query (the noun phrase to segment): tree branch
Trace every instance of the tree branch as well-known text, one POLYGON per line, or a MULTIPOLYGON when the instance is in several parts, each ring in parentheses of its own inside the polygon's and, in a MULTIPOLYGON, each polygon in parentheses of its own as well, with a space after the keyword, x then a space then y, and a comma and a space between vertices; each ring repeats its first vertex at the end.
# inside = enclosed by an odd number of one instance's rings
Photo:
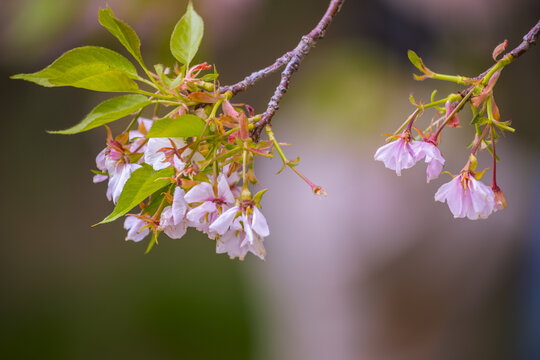
POLYGON ((315 28, 307 35, 303 36, 299 44, 292 52, 292 56, 281 75, 281 80, 272 97, 265 112, 260 120, 256 123, 251 135, 252 139, 256 142, 259 140, 261 131, 266 125, 270 124, 271 120, 275 113, 279 108, 279 104, 284 94, 287 92, 292 74, 297 71, 303 59, 316 44, 318 40, 322 39, 325 35, 326 30, 343 5, 344 0, 331 0, 327 10, 315 28))
POLYGON ((528 50, 531 46, 535 44, 540 32, 540 19, 537 24, 524 36, 521 44, 512 50, 509 54, 515 58, 520 56, 528 50))
POLYGON ((530 29, 528 33, 523 37, 523 42, 510 51, 488 69, 479 75, 471 79, 473 81, 473 85, 464 90, 459 92, 459 95, 461 95, 462 99, 471 91, 476 87, 478 81, 482 80, 486 75, 495 70, 498 66, 500 70, 505 66, 513 62, 516 58, 520 56, 530 49, 531 46, 536 44, 540 31, 540 20, 538 23, 530 29), (500 66, 503 61, 504 65, 500 66))
POLYGON ((271 65, 248 76, 238 83, 228 86, 221 87, 221 92, 231 91, 234 95, 240 92, 248 89, 258 81, 277 71, 285 65, 285 69, 281 75, 281 80, 272 97, 261 119, 256 123, 251 135, 252 139, 256 142, 258 142, 262 130, 271 120, 275 113, 279 108, 279 102, 288 89, 291 77, 295 71, 297 71, 303 59, 316 44, 318 40, 322 39, 325 35, 325 31, 340 9, 345 0, 331 0, 327 10, 315 28, 308 34, 303 37, 295 49, 286 53, 279 58, 271 65))

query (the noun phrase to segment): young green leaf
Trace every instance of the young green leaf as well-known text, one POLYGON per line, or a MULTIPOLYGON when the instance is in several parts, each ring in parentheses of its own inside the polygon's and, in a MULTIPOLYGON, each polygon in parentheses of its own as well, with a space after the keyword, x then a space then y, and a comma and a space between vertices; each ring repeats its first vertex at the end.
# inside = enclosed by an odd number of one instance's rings
POLYGON ((203 36, 204 28, 204 24, 202 18, 194 11, 191 1, 188 4, 186 12, 176 25, 173 31, 170 42, 170 48, 173 55, 179 62, 188 66, 197 52, 203 36))
POLYGON ((55 131, 47 131, 52 134, 74 134, 86 131, 114 121, 133 113, 142 108, 150 104, 151 102, 148 98, 142 95, 125 95, 106 100, 93 109, 81 122, 74 126, 65 130, 55 131))
POLYGON ((408 57, 411 63, 418 69, 423 73, 426 74, 431 73, 431 72, 424 64, 422 60, 414 51, 410 50, 408 50, 408 57))
POLYGON ((135 31, 128 25, 116 17, 111 9, 108 7, 105 9, 99 9, 99 23, 103 26, 122 43, 122 44, 144 68, 144 65, 140 50, 141 42, 135 31))
POLYGON ((166 118, 161 120, 155 121, 152 127, 146 136, 147 138, 166 137, 187 137, 200 136, 204 130, 205 124, 204 120, 203 120, 197 116, 190 114, 186 114, 174 119, 170 118, 166 118))
POLYGON ((136 69, 131 62, 121 55, 111 50, 105 48, 93 46, 86 46, 73 49, 68 51, 62 55, 50 65, 44 69, 35 73, 27 74, 20 74, 12 76, 13 79, 20 79, 33 82, 45 87, 64 86, 70 86, 97 91, 116 92, 121 92, 137 90, 139 85, 131 79, 138 77, 136 69))
POLYGON ((141 168, 134 171, 126 182, 117 204, 113 212, 98 224, 108 223, 113 221, 124 215, 140 203, 149 196, 170 183, 169 177, 173 176, 175 170, 172 168, 168 168, 156 171, 149 165, 143 163, 141 168))

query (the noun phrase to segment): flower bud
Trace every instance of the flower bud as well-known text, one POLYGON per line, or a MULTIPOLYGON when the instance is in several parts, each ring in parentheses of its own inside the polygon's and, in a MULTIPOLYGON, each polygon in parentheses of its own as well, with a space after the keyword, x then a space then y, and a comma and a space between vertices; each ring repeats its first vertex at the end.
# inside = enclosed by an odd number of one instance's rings
POLYGON ((248 186, 244 186, 241 193, 241 200, 244 201, 248 201, 252 199, 252 195, 250 191, 247 187, 248 186))
POLYGON ((507 202, 506 204, 506 199, 504 194, 502 191, 497 185, 493 184, 492 189, 494 193, 495 201, 495 209, 498 210, 502 210, 506 208, 507 202))

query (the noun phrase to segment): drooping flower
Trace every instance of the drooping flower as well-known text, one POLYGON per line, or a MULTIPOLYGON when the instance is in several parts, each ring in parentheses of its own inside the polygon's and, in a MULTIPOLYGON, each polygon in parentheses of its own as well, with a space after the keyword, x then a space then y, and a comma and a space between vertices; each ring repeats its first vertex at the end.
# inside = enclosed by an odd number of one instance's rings
POLYGON ((186 195, 184 200, 188 203, 199 203, 199 205, 189 210, 186 216, 189 221, 199 230, 208 233, 212 238, 212 234, 208 232, 210 224, 218 217, 220 213, 226 210, 236 202, 226 177, 223 173, 218 176, 217 185, 217 194, 215 194, 213 186, 209 183, 204 182, 194 186, 186 195))
POLYGON ((428 163, 427 170, 427 182, 436 178, 440 175, 445 162, 445 160, 442 155, 438 147, 429 141, 412 141, 411 146, 415 155, 415 160, 419 161, 423 158, 425 158, 425 162, 428 163))
POLYGON ((122 152, 114 148, 107 147, 99 153, 96 159, 96 164, 99 170, 100 170, 108 175, 98 174, 94 176, 93 181, 95 183, 101 182, 109 179, 106 195, 108 199, 116 203, 118 200, 125 184, 131 175, 132 172, 141 167, 141 165, 127 162, 128 161, 122 152))
POLYGON ((493 191, 490 187, 475 179, 473 174, 469 171, 465 171, 449 182, 441 186, 435 195, 435 200, 447 203, 455 218, 462 218, 466 217, 472 220, 482 218, 486 218, 495 210, 495 199, 493 191))
POLYGON ((245 237, 243 241, 242 246, 249 244, 252 245, 257 241, 269 235, 270 233, 266 219, 260 210, 255 206, 249 206, 242 208, 239 206, 234 206, 220 215, 210 226, 210 231, 214 231, 218 234, 222 236, 228 232, 233 232, 238 231, 234 225, 236 220, 240 220, 245 237))
POLYGON ((143 239, 148 235, 150 231, 148 227, 144 227, 147 223, 139 217, 135 216, 127 216, 124 223, 124 227, 128 232, 125 240, 131 240, 137 242, 141 241, 143 239))
POLYGON ((411 145, 415 142, 411 138, 409 133, 405 132, 395 140, 379 148, 374 155, 375 160, 384 162, 385 166, 391 170, 395 170, 397 175, 401 176, 401 170, 410 168, 417 162, 415 154, 411 145))
POLYGON ((173 197, 172 205, 164 208, 161 214, 160 223, 158 230, 164 231, 171 239, 180 239, 185 235, 187 228, 186 213, 188 209, 188 205, 184 199, 185 195, 184 190, 179 187, 176 187, 173 197))
POLYGON ((253 243, 249 243, 246 239, 247 233, 244 231, 240 222, 240 218, 236 218, 232 223, 228 231, 217 239, 216 244, 216 253, 220 254, 223 253, 227 253, 231 259, 238 258, 242 261, 249 251, 264 261, 266 255, 266 251, 263 244, 263 238, 259 236, 255 236, 253 243))

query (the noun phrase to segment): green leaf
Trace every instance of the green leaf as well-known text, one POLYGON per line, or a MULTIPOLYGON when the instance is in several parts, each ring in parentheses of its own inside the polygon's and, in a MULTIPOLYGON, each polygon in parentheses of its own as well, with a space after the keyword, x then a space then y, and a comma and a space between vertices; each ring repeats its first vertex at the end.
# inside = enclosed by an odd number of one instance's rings
POLYGON ((145 255, 149 253, 152 249, 155 244, 157 244, 158 237, 160 232, 156 231, 154 231, 152 235, 151 241, 149 243, 145 252, 145 255))
POLYGON ((12 76, 13 79, 20 79, 33 82, 45 87, 66 86, 70 86, 97 91, 118 92, 123 92, 137 90, 139 86, 131 78, 138 78, 137 71, 131 62, 121 55, 111 50, 105 48, 92 46, 86 46, 73 49, 68 51, 62 55, 50 65, 41 71, 29 74, 20 74, 12 76))
POLYGON ((143 163, 141 168, 134 171, 126 182, 117 204, 113 212, 98 224, 102 224, 114 221, 127 213, 149 196, 170 183, 169 177, 173 176, 175 171, 173 167, 156 171, 149 165, 143 163))
POLYGON ((411 63, 424 74, 431 73, 431 72, 424 64, 422 60, 414 51, 410 50, 408 50, 408 57, 411 63))
POLYGON ((173 31, 170 42, 170 48, 173 55, 179 62, 188 66, 197 52, 203 36, 204 30, 204 24, 202 18, 194 11, 191 1, 188 4, 186 12, 176 25, 173 31))
POLYGON ((74 134, 86 131, 114 121, 133 113, 142 108, 152 103, 148 98, 142 95, 124 95, 104 101, 92 110, 81 122, 74 126, 65 130, 55 131, 47 131, 52 134, 74 134))
POLYGON ((161 120, 155 121, 149 132, 146 136, 147 138, 166 137, 186 137, 201 136, 205 126, 205 121, 197 116, 190 114, 186 114, 174 119, 170 118, 166 118, 161 120))
POLYGON ((141 42, 135 31, 128 25, 116 17, 111 9, 107 5, 107 9, 99 9, 99 23, 103 26, 122 43, 122 44, 144 68, 144 66, 140 50, 141 42))
POLYGON ((215 73, 209 73, 211 74, 207 74, 201 77, 201 80, 206 81, 213 81, 218 78, 219 74, 215 73))

